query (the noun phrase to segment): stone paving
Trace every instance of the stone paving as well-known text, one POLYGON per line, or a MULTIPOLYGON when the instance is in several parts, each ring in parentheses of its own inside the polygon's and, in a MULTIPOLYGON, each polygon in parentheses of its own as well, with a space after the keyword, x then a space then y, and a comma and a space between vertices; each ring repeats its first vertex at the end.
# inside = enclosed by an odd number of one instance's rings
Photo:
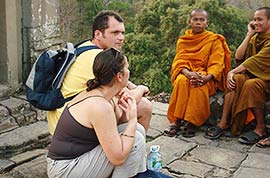
MULTIPOLYGON (((149 146, 157 144, 161 146, 161 152, 163 160, 163 172, 168 174, 176 178, 225 178, 229 177, 236 178, 266 178, 270 177, 270 148, 263 149, 258 148, 254 145, 243 145, 238 143, 236 138, 229 138, 223 137, 214 141, 203 138, 204 132, 200 130, 194 138, 185 138, 181 136, 173 137, 167 137, 163 135, 163 130, 169 125, 166 115, 168 105, 163 103, 153 102, 154 109, 150 127, 147 133, 147 148, 149 151, 149 146)), ((22 99, 18 98, 12 98, 4 101, 0 101, 0 125, 5 126, 6 129, 0 133, 0 178, 47 178, 46 171, 46 164, 45 157, 50 136, 47 127, 47 123, 44 117, 44 112, 34 110, 24 101, 22 96, 22 99), (21 106, 25 106, 20 109, 15 109, 21 106)))

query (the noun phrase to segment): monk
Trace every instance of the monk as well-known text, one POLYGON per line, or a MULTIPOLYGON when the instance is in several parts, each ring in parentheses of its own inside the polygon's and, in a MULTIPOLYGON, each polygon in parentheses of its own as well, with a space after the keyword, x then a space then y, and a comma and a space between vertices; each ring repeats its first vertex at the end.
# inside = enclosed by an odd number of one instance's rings
POLYGON ((225 129, 230 127, 232 134, 235 136, 241 135, 239 138, 239 142, 245 144, 253 144, 257 142, 261 139, 266 136, 266 129, 264 121, 264 105, 266 101, 266 95, 269 94, 270 68, 270 7, 262 7, 255 11, 253 20, 248 25, 248 31, 245 38, 236 51, 235 57, 240 65, 229 72, 227 78, 227 85, 228 91, 225 92, 222 117, 219 123, 215 126, 207 130, 205 137, 207 138, 214 139, 218 138, 223 134, 225 129), (242 134, 247 118, 253 117, 254 115, 256 124, 254 129, 242 134))
POLYGON ((184 36, 180 36, 177 42, 176 54, 171 67, 171 81, 173 88, 171 95, 167 116, 171 125, 164 130, 164 134, 170 136, 175 136, 180 129, 183 128, 182 136, 186 137, 191 137, 195 136, 195 127, 200 126, 207 120, 210 115, 210 108, 209 97, 215 94, 218 89, 224 90, 225 80, 226 75, 230 67, 230 58, 231 54, 225 39, 223 36, 206 30, 208 23, 208 13, 202 9, 196 9, 191 12, 189 23, 192 28, 186 31, 184 36))

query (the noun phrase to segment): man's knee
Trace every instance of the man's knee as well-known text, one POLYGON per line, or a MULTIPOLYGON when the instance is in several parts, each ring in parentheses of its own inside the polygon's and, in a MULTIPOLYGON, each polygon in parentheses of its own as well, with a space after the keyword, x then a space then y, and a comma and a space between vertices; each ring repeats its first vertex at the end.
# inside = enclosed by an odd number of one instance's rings
POLYGON ((177 84, 183 85, 185 83, 189 84, 189 79, 185 76, 181 74, 179 74, 174 82, 174 85, 179 85, 177 84))
POLYGON ((246 81, 244 85, 245 88, 248 89, 257 88, 261 88, 262 87, 259 81, 254 79, 250 79, 246 81))
POLYGON ((140 115, 142 115, 147 113, 148 114, 152 114, 152 109, 153 107, 151 101, 150 102, 147 98, 143 97, 140 102, 139 102, 137 106, 139 116, 140 115))

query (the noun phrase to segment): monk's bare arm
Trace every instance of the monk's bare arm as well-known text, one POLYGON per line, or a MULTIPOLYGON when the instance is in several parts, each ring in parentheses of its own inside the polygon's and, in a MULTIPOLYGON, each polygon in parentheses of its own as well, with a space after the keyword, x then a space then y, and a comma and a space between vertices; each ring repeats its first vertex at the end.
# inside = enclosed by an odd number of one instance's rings
POLYGON ((234 74, 240 73, 246 70, 246 69, 241 63, 239 66, 232 70, 227 74, 227 88, 231 90, 234 90, 236 86, 235 83, 235 81, 233 79, 234 74))
POLYGON ((251 21, 248 25, 248 31, 244 39, 237 49, 235 55, 236 60, 240 60, 243 59, 244 55, 250 39, 255 33, 255 31, 251 26, 253 25, 253 21, 251 21))

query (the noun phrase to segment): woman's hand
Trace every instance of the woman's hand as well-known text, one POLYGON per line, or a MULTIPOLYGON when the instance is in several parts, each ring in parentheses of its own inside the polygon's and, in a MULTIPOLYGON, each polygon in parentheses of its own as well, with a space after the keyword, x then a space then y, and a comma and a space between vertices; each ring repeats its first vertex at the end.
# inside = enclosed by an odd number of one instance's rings
POLYGON ((137 106, 135 98, 126 93, 125 93, 121 95, 118 102, 119 107, 124 111, 126 115, 126 119, 129 121, 134 120, 137 122, 137 106))

